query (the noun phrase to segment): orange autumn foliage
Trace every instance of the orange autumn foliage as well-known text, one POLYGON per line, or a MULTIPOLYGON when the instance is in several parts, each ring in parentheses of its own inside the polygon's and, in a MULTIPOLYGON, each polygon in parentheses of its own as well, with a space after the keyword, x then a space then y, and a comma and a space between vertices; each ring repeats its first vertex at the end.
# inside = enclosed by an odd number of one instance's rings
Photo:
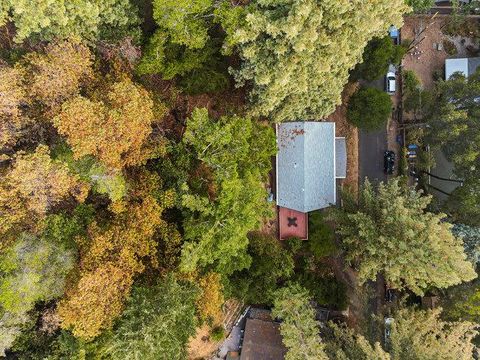
POLYGON ((108 167, 117 169, 127 166, 144 164, 151 154, 145 147, 148 138, 152 131, 152 124, 154 120, 153 102, 148 92, 142 87, 133 83, 130 79, 126 78, 108 87, 106 93, 97 93, 94 100, 79 96, 65 102, 59 115, 54 118, 54 123, 60 133, 66 137, 73 150, 76 159, 86 155, 94 155, 108 167))
POLYGON ((88 47, 75 40, 70 41, 65 41, 55 42, 48 45, 44 52, 34 52, 27 55, 23 58, 22 63, 26 71, 28 82, 28 91, 33 100, 37 101, 49 107, 55 106, 78 93, 81 87, 87 85, 93 78, 93 56, 88 47))
POLYGON ((102 227, 94 222, 88 227, 88 237, 78 239, 81 250, 80 255, 80 280, 67 293, 65 299, 60 302, 58 312, 62 322, 62 328, 71 329, 74 335, 87 340, 96 337, 103 330, 111 327, 113 320, 121 314, 124 301, 130 292, 134 277, 145 270, 148 264, 154 268, 158 267, 157 256, 158 238, 164 236, 173 228, 161 218, 164 208, 172 205, 167 192, 158 198, 167 200, 160 203, 152 197, 150 191, 162 193, 158 188, 161 183, 157 175, 141 172, 134 176, 134 185, 129 194, 128 202, 124 211, 116 214, 114 220, 109 224, 102 227), (111 300, 105 301, 105 296, 111 300), (109 276, 111 279, 102 279, 109 276))
POLYGON ((18 152, 14 158, 13 165, 2 178, 0 185, 0 233, 5 233, 24 221, 33 223, 37 220, 44 217, 51 208, 70 196, 74 197, 82 203, 88 193, 88 186, 80 180, 78 176, 71 174, 66 164, 50 159, 49 148, 44 145, 39 145, 34 153, 18 152))
POLYGON ((220 275, 213 272, 211 272, 199 278, 198 283, 201 289, 201 294, 197 301, 197 309, 198 309, 200 318, 204 321, 210 321, 214 323, 219 322, 221 315, 221 307, 224 302, 220 275))

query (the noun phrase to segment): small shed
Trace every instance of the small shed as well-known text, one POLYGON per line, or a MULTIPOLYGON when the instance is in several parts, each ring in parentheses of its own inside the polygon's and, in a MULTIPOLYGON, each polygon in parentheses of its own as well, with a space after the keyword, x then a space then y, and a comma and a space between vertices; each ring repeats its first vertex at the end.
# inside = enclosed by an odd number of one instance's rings
POLYGON ((480 57, 476 57, 472 58, 454 58, 445 60, 445 79, 447 80, 455 73, 461 73, 463 76, 468 77, 474 73, 480 66, 480 57))

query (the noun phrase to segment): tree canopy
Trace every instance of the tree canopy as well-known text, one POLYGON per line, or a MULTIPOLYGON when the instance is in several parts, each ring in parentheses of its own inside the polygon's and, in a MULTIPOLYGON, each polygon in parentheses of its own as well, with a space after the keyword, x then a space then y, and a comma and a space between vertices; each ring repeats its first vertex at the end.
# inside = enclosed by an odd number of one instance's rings
POLYGON ((68 143, 72 146, 74 157, 78 159, 86 155, 93 155, 110 168, 117 169, 127 166, 142 164, 148 159, 149 151, 144 147, 152 130, 151 126, 154 121, 153 103, 147 91, 140 86, 133 83, 129 78, 112 84, 107 88, 106 93, 98 94, 99 100, 93 100, 80 96, 71 99, 65 102, 59 115, 54 119, 54 123, 61 134, 66 136, 68 143), (100 133, 98 129, 104 129, 100 133))
POLYGON ((320 337, 318 324, 315 319, 315 311, 310 302, 310 297, 307 291, 297 284, 293 283, 286 287, 277 290, 275 294, 274 307, 271 312, 273 316, 282 320, 280 327, 280 331, 282 335, 282 340, 288 351, 285 358, 288 360, 306 360, 311 359, 324 360, 328 359, 324 351, 324 346, 320 337))
POLYGON ((364 50, 362 58, 362 62, 357 65, 352 72, 352 76, 357 79, 363 79, 369 81, 373 81, 386 76, 390 64, 399 65, 407 49, 403 46, 399 46, 395 44, 389 34, 382 37, 375 37, 371 40, 368 43, 364 50))
POLYGON ((284 1, 265 0, 251 2, 248 12, 238 26, 230 30, 229 36, 236 45, 242 60, 242 65, 234 74, 239 86, 249 83, 253 85, 250 95, 253 105, 252 113, 256 116, 266 116, 276 122, 298 120, 320 120, 329 115, 340 102, 342 90, 348 79, 348 72, 360 61, 364 49, 371 37, 383 35, 391 24, 402 25, 402 16, 408 9, 403 0, 370 2, 356 1, 328 3, 314 0, 300 1, 284 1))
POLYGON ((443 288, 471 280, 477 276, 474 269, 466 257, 461 240, 453 236, 450 230, 451 225, 444 221, 444 215, 431 213, 425 210, 431 198, 400 184, 399 179, 393 179, 386 184, 382 183, 375 189, 367 180, 360 192, 358 201, 345 197, 345 206, 333 216, 338 223, 338 234, 342 236, 342 240, 347 253, 347 260, 358 265, 360 281, 375 280, 377 274, 382 273, 392 288, 407 288, 420 295, 428 288, 433 286, 443 288))
POLYGON ((480 181, 480 104, 477 99, 480 89, 480 71, 466 78, 460 74, 454 74, 449 80, 439 82, 433 92, 432 100, 426 107, 424 118, 429 126, 426 136, 427 141, 434 147, 441 149, 448 160, 454 164, 454 172, 457 177, 465 180, 462 186, 455 190, 446 203, 446 207, 456 221, 475 226, 480 225, 480 181))
POLYGON ((395 313, 391 331, 389 351, 391 355, 392 359, 432 359, 463 360, 472 359, 474 346, 472 342, 473 338, 477 335, 476 325, 469 322, 449 322, 445 321, 440 318, 440 309, 424 311, 425 310, 403 309, 395 313))
POLYGON ((370 130, 378 129, 385 125, 392 111, 392 102, 390 96, 386 92, 373 88, 360 88, 349 100, 347 112, 347 118, 349 122, 358 127, 363 129, 370 130))
POLYGON ((0 8, 0 26, 9 21, 14 22, 16 29, 15 41, 21 42, 30 37, 51 40, 55 38, 65 38, 73 36, 78 36, 93 40, 100 36, 107 37, 113 30, 125 32, 138 24, 138 17, 135 9, 129 0, 80 0, 73 3, 66 1, 32 0, 4 0, 0 8))
POLYGON ((212 187, 195 189, 192 185, 183 184, 182 204, 187 211, 184 225, 186 242, 182 251, 182 267, 189 272, 196 267, 212 267, 219 273, 228 274, 246 267, 250 264, 250 258, 247 253, 248 240, 247 233, 259 226, 263 217, 270 213, 270 207, 266 200, 267 194, 262 183, 271 165, 270 158, 275 152, 275 141, 272 129, 256 123, 250 119, 237 116, 225 116, 217 120, 210 119, 206 109, 195 109, 187 122, 187 127, 183 141, 192 148, 193 154, 203 167, 203 182, 211 178, 212 187))
POLYGON ((112 359, 138 358, 165 359, 163 360, 176 359, 180 360, 186 358, 186 344, 190 336, 194 335, 196 327, 195 316, 195 304, 198 294, 198 290, 194 285, 176 280, 173 277, 169 277, 150 287, 138 287, 134 288, 123 315, 114 329, 110 338, 106 341, 106 345, 102 348, 102 352, 112 359))

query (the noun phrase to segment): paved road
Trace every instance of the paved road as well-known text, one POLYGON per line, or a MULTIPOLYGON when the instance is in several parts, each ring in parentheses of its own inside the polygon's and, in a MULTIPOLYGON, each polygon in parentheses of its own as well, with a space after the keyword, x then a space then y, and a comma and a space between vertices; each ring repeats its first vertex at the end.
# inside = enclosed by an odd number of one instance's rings
POLYGON ((386 176, 383 170, 383 155, 385 150, 387 150, 387 134, 385 129, 372 132, 368 132, 361 130, 359 134, 359 177, 362 184, 366 176, 373 182, 386 181, 386 176))
MULTIPOLYGON (((377 131, 369 132, 362 130, 359 131, 359 175, 360 183, 363 183, 366 176, 372 181, 386 181, 386 176, 383 171, 383 155, 385 150, 387 150, 387 133, 385 128, 377 131)), ((368 83, 363 84, 367 86, 376 88, 383 91, 384 89, 384 78, 368 83)))

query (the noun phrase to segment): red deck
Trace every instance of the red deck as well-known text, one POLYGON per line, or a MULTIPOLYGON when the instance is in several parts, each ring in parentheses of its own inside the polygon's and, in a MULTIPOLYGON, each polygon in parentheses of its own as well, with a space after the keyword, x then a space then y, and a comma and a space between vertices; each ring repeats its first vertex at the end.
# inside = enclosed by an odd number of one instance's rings
POLYGON ((303 240, 308 240, 308 214, 293 210, 288 208, 278 207, 279 234, 280 240, 284 240, 293 237, 297 237, 303 240))

